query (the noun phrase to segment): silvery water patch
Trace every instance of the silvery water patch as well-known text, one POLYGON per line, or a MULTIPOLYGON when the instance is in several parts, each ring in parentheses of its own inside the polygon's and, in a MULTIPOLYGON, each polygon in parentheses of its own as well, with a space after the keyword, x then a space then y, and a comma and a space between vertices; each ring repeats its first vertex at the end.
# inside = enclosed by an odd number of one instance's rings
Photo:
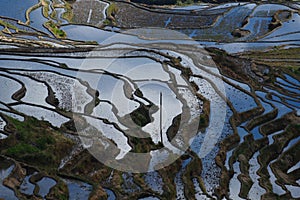
MULTIPOLYGON (((196 142, 200 142, 197 154, 201 159, 213 150, 221 134, 226 115, 226 94, 223 82, 216 66, 205 50, 196 42, 192 41, 189 37, 181 33, 165 29, 149 28, 132 30, 126 34, 137 35, 141 38, 148 40, 148 42, 127 45, 125 40, 123 47, 99 48, 93 49, 82 63, 77 73, 78 83, 88 83, 93 90, 87 92, 93 96, 93 101, 84 106, 83 111, 73 113, 73 120, 79 136, 83 145, 94 157, 107 166, 125 172, 144 173, 160 169, 173 163, 189 149, 192 141, 200 135, 204 139, 196 142), (211 93, 222 99, 217 105, 210 108, 209 116, 219 115, 215 118, 210 116, 209 124, 218 124, 213 131, 204 131, 199 129, 203 112, 203 101, 212 101, 200 93, 203 86, 193 81, 193 77, 210 80, 214 75, 214 81, 209 82, 211 93), (154 39, 170 41, 176 39, 191 40, 189 45, 178 45, 167 42, 154 43, 154 39), (111 105, 111 112, 118 123, 107 118, 107 109, 101 110, 99 106, 104 103, 111 105), (213 75, 201 70, 204 56, 205 63, 212 63, 209 67, 215 68, 213 75), (209 141, 210 146, 206 145, 203 149, 201 141, 209 141), (86 72, 95 74, 87 79, 86 72), (101 62, 102 58, 108 59, 105 63, 101 62)), ((72 110, 76 111, 82 95, 81 91, 73 90, 72 99, 72 110)), ((119 34, 117 34, 107 39, 109 43, 120 42, 119 34)))

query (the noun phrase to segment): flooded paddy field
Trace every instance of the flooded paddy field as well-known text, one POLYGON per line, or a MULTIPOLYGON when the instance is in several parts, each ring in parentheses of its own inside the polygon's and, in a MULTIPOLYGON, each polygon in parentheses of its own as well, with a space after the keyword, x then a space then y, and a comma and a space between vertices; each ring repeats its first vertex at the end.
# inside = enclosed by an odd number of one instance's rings
POLYGON ((1 87, 0 104, 0 199, 203 199, 299 199, 299 169, 300 111, 299 42, 298 38, 299 4, 230 3, 218 5, 204 4, 176 8, 154 7, 122 1, 110 2, 96 0, 80 1, 41 0, 19 3, 13 14, 3 11, 12 5, 6 0, 0 10, 0 83, 1 87), (127 30, 133 28, 144 28, 135 30, 127 30))
MULTIPOLYGON (((4 119, 11 123, 11 119, 6 113, 10 112, 27 116, 32 116, 62 130, 67 130, 68 134, 72 133, 72 127, 70 123, 75 117, 74 113, 92 127, 82 132, 84 148, 70 154, 71 156, 60 170, 72 177, 75 170, 80 170, 79 166, 75 166, 74 170, 69 171, 72 163, 76 162, 82 155, 86 154, 86 149, 92 148, 94 139, 90 131, 95 128, 103 133, 95 138, 102 138, 104 143, 109 149, 112 144, 108 141, 113 140, 116 145, 113 149, 120 151, 116 155, 116 159, 124 159, 129 152, 142 150, 132 139, 130 134, 131 126, 126 120, 127 116, 146 108, 152 104, 153 110, 150 119, 138 119, 146 121, 133 121, 142 125, 138 134, 149 134, 151 141, 144 141, 143 145, 160 145, 159 128, 157 110, 159 110, 159 92, 153 92, 158 90, 165 94, 162 98, 170 104, 164 106, 163 123, 165 127, 163 131, 168 133, 168 127, 172 126, 177 115, 186 110, 178 109, 184 104, 188 107, 194 119, 205 115, 206 105, 203 100, 210 101, 209 120, 204 132, 199 131, 195 136, 188 139, 191 143, 193 159, 184 159, 172 182, 168 183, 163 171, 158 170, 156 175, 147 176, 139 181, 145 181, 145 185, 149 185, 149 190, 163 196, 166 192, 159 188, 164 188, 166 184, 174 184, 177 198, 188 197, 185 192, 188 182, 182 180, 186 170, 196 170, 188 167, 198 159, 202 159, 202 171, 195 176, 190 177, 191 184, 197 186, 196 178, 200 180, 206 189, 204 193, 200 192, 206 196, 214 196, 222 174, 229 170, 233 170, 238 174, 227 181, 237 187, 237 181, 241 186, 229 192, 231 197, 238 196, 243 198, 244 179, 240 179, 238 175, 247 176, 253 181, 253 186, 248 189, 249 195, 259 195, 254 198, 267 194, 267 190, 259 184, 260 177, 259 172, 262 167, 259 160, 260 156, 259 150, 265 142, 265 136, 272 137, 273 131, 268 130, 268 125, 279 120, 284 124, 275 131, 283 130, 297 122, 297 118, 292 111, 298 109, 297 105, 289 104, 288 101, 298 101, 298 94, 289 89, 298 87, 297 79, 284 73, 275 79, 279 87, 269 87, 267 81, 262 92, 257 87, 242 79, 231 79, 224 76, 227 82, 222 84, 222 74, 216 74, 216 70, 208 70, 208 65, 197 64, 193 66, 188 64, 188 60, 183 61, 185 66, 189 66, 195 73, 190 80, 195 83, 198 88, 197 94, 205 99, 200 99, 182 96, 188 104, 179 99, 173 102, 176 94, 180 96, 179 87, 188 87, 189 80, 182 76, 183 67, 177 66, 172 64, 167 67, 162 63, 153 60, 162 59, 169 59, 173 53, 168 55, 158 51, 154 54, 146 51, 139 55, 133 52, 138 50, 131 45, 127 48, 132 48, 129 55, 136 55, 135 58, 123 56, 110 62, 108 55, 112 55, 117 51, 108 49, 99 51, 101 63, 96 58, 88 59, 83 62, 74 62, 74 53, 64 53, 65 58, 60 60, 57 53, 35 53, 10 55, 2 54, 1 58, 7 60, 1 64, 3 77, 2 81, 16 83, 7 85, 12 93, 1 100, 3 107, 7 112, 1 112, 4 119), (228 156, 224 170, 220 168, 215 159, 224 148, 222 141, 236 134, 240 135, 240 143, 228 156), (242 149, 249 145, 258 144, 252 153, 242 149), (155 77, 141 72, 146 67, 154 74, 159 74, 155 77), (245 171, 243 162, 250 162, 253 167, 245 171), (40 98, 30 98, 33 88, 40 98), (239 120, 233 123, 228 120, 235 115, 239 120), (97 67, 98 63, 104 64, 105 58, 110 66, 106 67, 102 65, 97 67), (225 105, 226 111, 223 119, 220 111, 225 105), (161 185, 157 187, 158 182, 151 183, 153 178, 161 181, 161 185), (53 66, 48 62, 50 58, 57 63, 53 66), (272 95, 280 95, 279 99, 273 99, 272 95), (142 95, 136 96, 136 87, 142 95), (131 90, 134 99, 128 99, 131 90), (244 122, 241 126, 235 123, 241 120, 244 122), (253 119, 244 117, 248 115, 254 115, 253 119), (106 86, 113 86, 114 93, 106 86), (22 63, 16 60, 27 60, 22 63), (127 102, 125 106, 120 102, 127 102), (64 60, 64 64, 58 64, 64 60), (219 135, 213 135, 219 131, 219 135), (228 121, 225 125, 223 120, 228 121)), ((141 194, 145 191, 140 184, 127 184, 129 177, 125 178, 126 188, 114 189, 114 180, 102 180, 100 185, 111 188, 116 196, 120 195, 119 189, 127 194, 141 194)), ((185 141, 181 137, 169 144, 169 135, 163 135, 164 146, 175 153, 177 151, 173 148, 185 141)), ((23 185, 27 182, 28 186, 26 190, 22 190, 24 194, 32 193, 28 179, 24 178, 23 185)), ((150 169, 155 169, 160 162, 153 156, 150 169)), ((5 128, 7 122, 3 121, 3 133, 11 137, 11 130, 5 128)), ((37 185, 46 181, 48 185, 54 186, 58 183, 42 178, 37 185)), ((253 81, 261 81, 258 71, 253 71, 253 81)), ((193 58, 193 54, 184 49, 185 55, 177 54, 186 60, 188 55, 193 58)), ((50 190, 42 188, 37 195, 46 196, 50 190)), ((274 183, 274 178, 279 176, 276 171, 268 169, 274 183)), ((96 174, 102 172, 97 170, 86 175, 96 180, 96 174)), ((290 138, 294 144, 299 141, 295 135, 290 138)), ((294 149, 292 144, 285 143, 287 149, 294 149)), ((136 183, 136 175, 129 178, 136 183)), ((82 52, 80 56, 84 57, 88 53, 82 52)), ((103 195, 112 195, 104 191, 103 195)), ((271 140, 270 148, 274 145, 271 140)), ((157 153, 151 155, 162 156, 157 153)), ((196 92, 192 90, 191 95, 196 92)), ((269 73, 273 73, 271 68, 269 73)))

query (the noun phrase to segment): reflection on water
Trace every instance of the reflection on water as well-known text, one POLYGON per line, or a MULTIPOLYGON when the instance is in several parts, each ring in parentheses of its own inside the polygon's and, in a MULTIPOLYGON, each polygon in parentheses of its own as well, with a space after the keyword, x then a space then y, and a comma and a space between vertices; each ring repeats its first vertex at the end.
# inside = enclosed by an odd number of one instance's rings
POLYGON ((80 181, 69 179, 63 179, 64 181, 67 185, 69 192, 69 199, 72 200, 88 200, 90 194, 92 190, 92 186, 86 183, 80 181))
MULTIPOLYGON (((139 103, 131 101, 123 92, 127 84, 140 86, 140 90, 147 99, 158 105, 159 89, 167 88, 164 93, 164 104, 163 122, 166 126, 164 130, 171 125, 173 118, 182 112, 182 104, 169 87, 172 80, 170 73, 174 76, 178 83, 185 84, 180 76, 182 71, 169 67, 169 71, 163 68, 161 64, 145 57, 140 56, 139 58, 117 58, 111 63, 103 58, 98 60, 101 66, 91 65, 83 70, 92 70, 96 73, 82 72, 78 78, 82 78, 94 88, 100 90, 100 97, 102 101, 92 114, 118 123, 118 117, 128 114, 138 107, 139 103), (113 113, 113 106, 117 106, 119 110, 113 113), (107 70, 113 74, 103 74, 103 70, 107 70), (97 82, 93 78, 101 76, 101 80, 97 82), (106 63, 112 64, 107 68, 106 63), (115 96, 111 94, 112 89, 115 96), (110 112, 113 116, 106 114, 110 112), (125 106, 130 104, 129 108, 125 106), (116 75, 118 73, 123 76, 116 75)), ((238 113, 257 107, 253 97, 228 83, 224 85, 214 73, 218 72, 217 68, 210 70, 202 66, 197 66, 189 63, 193 74, 205 77, 200 79, 196 77, 191 78, 199 87, 199 93, 210 101, 210 124, 204 133, 199 133, 191 143, 191 149, 196 152, 203 161, 203 173, 213 179, 218 178, 209 176, 213 174, 210 170, 216 168, 214 159, 219 149, 218 142, 233 131, 229 119, 233 112, 227 109, 227 105, 221 94, 226 96, 238 113), (224 91, 216 92, 214 86, 224 91)), ((71 101, 63 96, 68 89, 60 90, 53 82, 69 81, 77 76, 76 72, 62 67, 57 63, 50 67, 50 60, 55 61, 78 70, 82 63, 82 59, 50 57, 44 57, 44 64, 35 62, 6 60, 0 61, 9 73, 24 70, 38 70, 41 76, 41 70, 49 70, 43 80, 49 83, 59 101, 71 101), (49 75, 53 72, 62 74, 49 75), (66 75, 73 76, 66 79, 66 75)), ((248 16, 255 9, 253 16, 245 27, 256 36, 266 29, 266 25, 271 21, 271 14, 280 9, 289 9, 285 6, 263 5, 255 8, 256 4, 234 4, 219 5, 216 9, 231 7, 239 5, 243 6, 232 9, 221 17, 214 26, 220 26, 211 32, 215 35, 225 35, 229 38, 233 38, 229 30, 224 33, 223 25, 231 26, 235 28, 245 17, 236 20, 238 16, 248 16), (266 14, 264 18, 259 15, 266 14)), ((267 114, 274 109, 272 105, 278 108, 278 118, 293 110, 282 103, 284 101, 294 108, 300 108, 298 100, 290 99, 288 91, 297 95, 300 84, 298 80, 288 75, 284 75, 284 77, 275 79, 279 85, 286 90, 283 94, 271 89, 265 88, 266 92, 256 92, 267 114), (268 91, 274 94, 270 100, 266 96, 268 91)), ((121 34, 82 25, 65 25, 61 28, 66 32, 69 38, 74 40, 95 41, 101 44, 108 44, 117 42, 136 43, 149 43, 154 41, 144 40, 132 35, 121 34)), ((294 14, 292 19, 284 24, 281 28, 276 30, 266 38, 274 40, 274 43, 254 42, 221 43, 211 42, 199 42, 209 46, 219 47, 231 53, 241 51, 263 49, 280 44, 300 44, 300 41, 277 43, 277 40, 289 37, 271 38, 276 36, 299 30, 298 23, 300 19, 298 14, 294 14)), ((27 78, 15 75, 13 76, 23 82, 28 89, 22 100, 27 102, 49 106, 45 100, 48 92, 44 84, 35 84, 27 78)), ((107 138, 112 139, 123 152, 118 158, 122 157, 131 149, 127 139, 121 131, 112 131, 113 126, 105 124, 89 116, 85 116, 88 122, 97 128, 105 130, 104 134, 107 138)), ((46 109, 27 105, 14 105, 13 108, 21 112, 49 121, 55 126, 59 126, 68 119, 46 109)), ((23 1, 17 0, 12 1, 2 0, 0 10, 4 15, 16 17, 24 20, 24 6, 28 7, 38 0, 23 1), (11 13, 7 12, 13 3, 18 3, 11 13), (23 17, 19 14, 23 12, 23 17)), ((65 179, 69 192, 70 199, 88 199, 93 186, 82 182, 69 179, 65 179)), ((256 173, 259 166, 257 160, 258 152, 250 159, 250 175, 255 183, 250 192, 250 197, 257 200, 264 191, 258 184, 259 177, 256 173)), ((6 103, 13 103, 12 94, 21 88, 17 81, 3 76, 3 72, 0 81, 5 86, 10 86, 7 90, 3 91, 0 100, 6 103)), ((146 184, 155 192, 162 194, 164 184, 162 179, 158 173, 153 172, 144 177, 146 184)), ((135 182, 133 174, 124 173, 122 187, 125 192, 131 193, 143 190, 135 182)), ((235 199, 239 199, 240 183, 236 177, 241 173, 237 162, 233 165, 235 173, 230 183, 230 195, 235 199)), ((32 27, 48 32, 42 25, 47 20, 42 15, 42 9, 40 8, 30 14, 32 27)), ((53 179, 46 177, 36 183, 40 186, 39 194, 44 198, 56 183, 53 179)), ((189 164, 190 160, 185 160, 180 171, 175 178, 177 194, 178 198, 184 198, 184 183, 181 179, 183 169, 189 164)), ((171 153, 163 150, 160 155, 158 151, 150 153, 153 157, 148 168, 152 169, 171 153)), ((157 131, 159 118, 158 113, 153 114, 153 120, 142 129, 153 134, 157 131)), ((29 182, 30 176, 26 176, 20 188, 23 193, 32 194, 35 186, 29 182)), ((9 199, 16 199, 12 191, 0 184, 0 198, 9 199)), ((12 171, 13 165, 9 162, 6 166, 0 164, 1 182, 12 171)), ((244 142, 244 136, 248 134, 242 124, 236 128, 241 139, 240 144, 244 142)), ((154 42, 160 43, 165 42, 171 42, 177 44, 192 43, 188 40, 165 40, 161 39, 154 42)), ((255 140, 262 138, 258 125, 251 130, 255 140)), ((249 92, 252 92, 249 86, 240 82, 228 79, 232 83, 238 85, 249 92)), ((111 189, 105 189, 109 199, 113 200, 117 197, 111 189)), ((185 7, 184 9, 205 9, 206 5, 185 7)), ((298 139, 290 140, 287 148, 297 143, 298 139)), ((190 57, 178 54, 185 62, 189 62, 190 57)), ((152 200, 159 199, 153 195, 141 199, 152 200)), ((201 35, 201 31, 191 29, 191 34, 197 34, 201 35)), ((288 186, 291 190, 293 195, 297 197, 294 187, 288 186)), ((60 19, 63 9, 57 9, 60 19)), ((21 56, 7 56, 7 58, 21 58, 21 56)), ((210 182, 219 180, 208 180, 205 184, 210 186, 210 182)), ((153 137, 154 142, 158 144, 159 138, 153 137)), ((202 34, 205 35, 207 30, 202 30, 202 34)), ((63 104, 60 108, 69 108, 63 104)), ((233 149, 227 156, 232 156, 233 149)), ((193 180, 195 188, 198 183, 193 180)), ((269 135, 270 143, 274 142, 269 135)), ((158 33, 159 37, 166 38, 158 33)), ((118 47, 129 47, 124 45, 118 47)), ((38 58, 33 56, 28 58, 38 58)), ((89 102, 85 102, 84 107, 89 102)))
POLYGON ((24 22, 26 21, 25 14, 26 10, 30 7, 38 3, 40 1, 38 0, 1 0, 1 4, 0 9, 1 16, 5 16, 13 18, 18 19, 24 22))
POLYGON ((107 195, 108 195, 107 200, 116 200, 116 196, 112 190, 108 189, 103 189, 106 191, 107 195))
POLYGON ((46 177, 43 178, 43 179, 38 182, 37 183, 38 187, 39 185, 39 193, 37 193, 43 197, 45 197, 49 192, 52 187, 56 185, 56 181, 50 178, 46 177))
POLYGON ((32 195, 34 191, 35 185, 31 183, 30 184, 29 178, 30 180, 31 174, 30 176, 26 176, 23 181, 20 187, 20 191, 25 194, 30 195, 32 195))
POLYGON ((14 191, 10 189, 3 185, 3 180, 11 173, 14 168, 14 167, 13 163, 6 160, 2 158, 0 158, 0 198, 11 200, 17 200, 17 198, 15 196, 14 191))

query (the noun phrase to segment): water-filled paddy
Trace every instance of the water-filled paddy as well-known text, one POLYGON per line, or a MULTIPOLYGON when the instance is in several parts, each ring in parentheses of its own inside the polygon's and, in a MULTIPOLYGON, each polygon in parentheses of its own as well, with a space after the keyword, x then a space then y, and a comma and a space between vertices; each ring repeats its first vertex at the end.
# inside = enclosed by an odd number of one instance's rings
POLYGON ((62 124, 68 121, 69 121, 69 119, 57 113, 47 109, 39 107, 27 105, 25 104, 21 104, 19 105, 13 106, 14 109, 22 113, 27 113, 27 115, 32 116, 40 120, 45 120, 50 122, 53 126, 60 127, 61 125, 62 124))
POLYGON ((38 0, 25 0, 27 1, 19 0, 13 0, 15 1, 7 0, 2 0, 1 3, 0 11, 2 16, 5 16, 17 19, 19 19, 24 22, 26 21, 25 14, 26 10, 30 7, 38 3, 38 0))
POLYGON ((21 192, 28 195, 32 195, 34 191, 35 185, 31 183, 30 182, 29 180, 31 176, 26 176, 23 181, 20 187, 21 192))
POLYGON ((50 178, 46 177, 42 178, 39 182, 38 180, 37 184, 39 187, 39 195, 42 195, 40 196, 45 197, 49 192, 51 188, 55 185, 56 185, 56 181, 50 178))
POLYGON ((63 179, 64 181, 67 185, 69 192, 69 198, 72 199, 78 199, 87 200, 92 190, 92 186, 86 183, 79 181, 71 179, 63 179))
MULTIPOLYGON (((209 108, 209 123, 207 128, 198 131, 195 137, 190 138, 191 148, 202 161, 202 170, 199 175, 203 180, 193 178, 193 185, 196 191, 195 199, 207 199, 200 187, 203 184, 211 196, 221 181, 221 167, 216 165, 216 157, 225 138, 232 135, 236 131, 238 140, 233 141, 235 146, 229 151, 221 153, 226 155, 225 166, 229 170, 229 161, 233 154, 235 148, 247 142, 245 135, 252 134, 256 143, 262 136, 259 128, 270 121, 261 123, 248 131, 244 128, 252 117, 251 109, 258 107, 256 100, 260 101, 264 109, 258 116, 271 112, 277 107, 278 115, 273 119, 278 120, 286 114, 299 108, 299 80, 286 74, 276 78, 274 87, 265 87, 262 82, 262 91, 253 91, 258 87, 251 82, 242 81, 230 76, 223 79, 216 65, 202 64, 201 57, 186 44, 198 43, 183 37, 171 40, 172 36, 152 29, 146 31, 145 36, 156 34, 153 41, 143 38, 143 30, 138 30, 132 35, 116 33, 82 25, 68 25, 67 21, 62 19, 63 8, 56 8, 58 20, 64 24, 62 28, 71 40, 96 41, 101 44, 118 43, 90 53, 85 52, 69 53, 51 53, 47 52, 31 53, 25 52, 21 55, 1 55, 0 63, 2 68, 0 82, 10 89, 1 92, 1 114, 24 120, 22 113, 50 122, 54 126, 59 127, 73 115, 69 111, 78 111, 78 117, 88 124, 84 129, 88 135, 97 129, 101 131, 92 139, 82 131, 82 142, 75 145, 70 154, 61 163, 59 170, 75 173, 85 173, 95 179, 93 172, 87 172, 89 168, 82 170, 78 164, 72 169, 67 168, 79 157, 88 163, 80 154, 93 146, 92 142, 101 141, 105 151, 112 145, 116 146, 116 159, 124 159, 135 147, 126 135, 132 131, 124 120, 141 106, 152 106, 151 120, 138 129, 148 133, 152 141, 157 145, 161 140, 159 133, 161 117, 158 112, 162 110, 163 145, 168 148, 160 150, 150 149, 150 157, 146 164, 149 171, 153 170, 166 161, 170 156, 183 154, 169 142, 165 132, 172 125, 174 118, 186 110, 190 116, 188 123, 198 118, 209 108), (28 104, 17 103, 12 97, 22 87, 21 82, 27 90, 20 99, 28 104), (162 48, 165 44, 166 49, 159 51, 167 56, 146 52, 150 49, 162 48), (129 53, 121 59, 118 49, 131 48, 129 53), (182 66, 174 66, 168 55, 181 60, 182 66), (143 46, 144 50, 139 52, 134 50, 141 48, 133 44, 147 45, 145 44, 156 43, 151 46, 143 46), (46 102, 45 98, 56 97, 58 102, 46 102), (187 87, 192 80, 195 84, 194 91, 187 87), (162 108, 159 107, 160 91, 163 98, 162 108), (241 117, 243 122, 235 124, 235 117, 241 117), (236 112, 246 114, 243 116, 237 116, 236 112), (21 113, 13 113, 10 108, 21 113), (197 98, 196 93, 204 98, 197 98), (80 97, 75 102, 73 97, 80 97), (97 90, 97 95, 91 94, 97 90)), ((270 34, 255 42, 257 36, 263 36, 269 31, 268 26, 274 13, 279 10, 291 10, 287 6, 271 4, 263 5, 248 3, 229 3, 210 8, 206 5, 202 5, 182 8, 176 12, 186 13, 191 9, 207 13, 220 15, 211 28, 189 28, 183 31, 191 37, 213 40, 210 42, 198 41, 208 46, 217 47, 234 53, 249 50, 265 49, 283 44, 294 45, 299 44, 297 26, 290 27, 298 23, 300 19, 297 13, 270 34), (252 32, 247 37, 234 38, 230 32, 242 27, 252 32), (221 43, 226 38, 238 41, 234 43, 221 43), (250 15, 248 23, 244 21, 250 15), (254 42, 242 42, 247 39, 254 42)), ((110 200, 124 194, 132 195, 144 190, 144 185, 137 182, 135 175, 121 172, 120 177, 122 181, 119 188, 110 185, 103 188, 110 200)), ((156 194, 143 194, 144 199, 159 199, 159 195, 165 195, 166 185, 165 172, 154 171, 142 177, 149 190, 156 194)), ((191 198, 184 180, 191 177, 183 177, 185 170, 193 164, 193 160, 184 158, 182 166, 169 181, 173 184, 178 199, 191 198)), ((259 177, 257 173, 260 166, 257 160, 260 149, 258 149, 250 160, 250 176, 254 183, 249 194, 249 199, 258 199, 266 192, 258 183, 259 177)), ((79 181, 69 180, 65 182, 69 190, 70 199, 89 199, 93 186, 79 181)), ((229 196, 233 199, 241 199, 238 195, 242 186, 237 177, 241 174, 240 163, 235 160, 233 167, 234 175, 227 183, 229 187, 229 196)), ((40 8, 30 14, 32 26, 46 32, 42 24, 48 19, 42 18, 42 9, 40 8)), ((37 183, 40 187, 39 194, 43 198, 57 182, 49 177, 45 177, 37 183)), ((268 165, 268 170, 274 193, 283 194, 284 192, 275 181, 277 178, 268 165)), ((82 20, 92 24, 97 21, 93 9, 87 8, 87 12, 82 15, 82 20)), ((30 182, 28 173, 20 189, 27 194, 32 194, 34 187, 30 182)), ((159 22, 163 26, 172 27, 177 17, 163 15, 159 22)), ((0 199, 2 194, 14 196, 11 190, 0 184, 0 199)), ((299 141, 296 137, 285 146, 284 153, 299 141)), ((276 132, 268 135, 269 146, 274 143, 276 132)), ((297 197, 297 187, 287 186, 293 196, 297 197)), ((30 36, 16 35, 18 38, 38 40, 30 36)), ((71 41, 65 46, 64 40, 60 45, 65 47, 76 46, 71 41)), ((0 132, 7 124, 1 117, 0 132)), ((299 168, 299 164, 295 164, 288 172, 299 168)), ((98 17, 104 17, 103 9, 98 17)), ((116 181, 116 177, 110 178, 106 180, 116 181)), ((3 44, 1 48, 13 46, 3 44)), ((0 138, 7 135, 1 133, 0 138)), ((205 59, 212 59, 210 55, 205 59)), ((178 146, 181 141, 176 140, 178 146)), ((113 30, 124 31, 117 28, 113 30)), ((96 43, 88 43, 92 46, 96 43)))
POLYGON ((16 195, 15 197, 14 191, 3 185, 3 180, 8 177, 14 168, 15 167, 12 162, 9 161, 5 159, 1 158, 0 159, 0 194, 0 198, 8 199, 8 198, 12 200, 17 200, 16 195))

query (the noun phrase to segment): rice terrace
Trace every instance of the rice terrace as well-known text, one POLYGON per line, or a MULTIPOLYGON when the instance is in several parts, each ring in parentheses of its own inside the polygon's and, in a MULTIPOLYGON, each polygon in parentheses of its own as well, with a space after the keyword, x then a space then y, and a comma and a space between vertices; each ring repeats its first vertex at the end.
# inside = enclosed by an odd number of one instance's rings
POLYGON ((211 199, 230 200, 248 199, 253 200, 300 199, 300 1, 264 1, 254 0, 250 2, 223 0, 12 0, 0 0, 0 200, 34 199, 61 200, 96 200, 100 199, 117 200, 180 200, 184 199, 207 200, 211 199))

